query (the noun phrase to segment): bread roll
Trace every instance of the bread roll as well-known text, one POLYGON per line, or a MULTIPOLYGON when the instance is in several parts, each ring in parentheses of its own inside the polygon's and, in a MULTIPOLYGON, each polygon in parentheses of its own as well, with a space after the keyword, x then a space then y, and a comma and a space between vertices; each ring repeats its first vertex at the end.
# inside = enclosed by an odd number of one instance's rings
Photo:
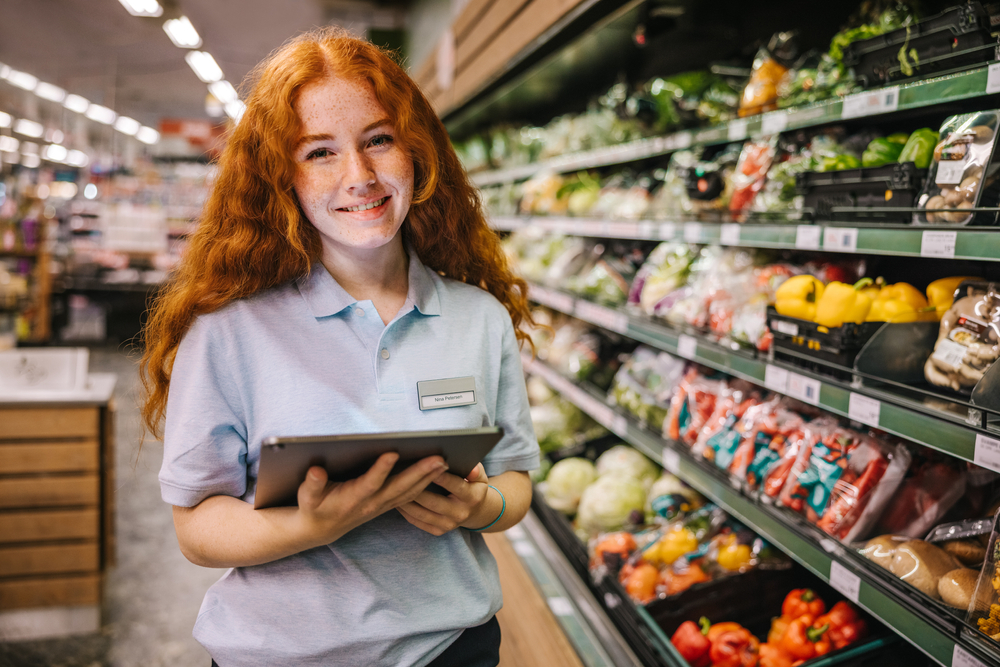
POLYGON ((943 575, 960 567, 960 563, 950 554, 932 544, 919 540, 911 540, 896 547, 889 570, 895 575, 931 597, 941 599, 938 589, 938 582, 943 575))
POLYGON ((946 573, 938 581, 938 591, 944 603, 954 608, 967 610, 973 597, 979 572, 968 568, 960 568, 946 573))
POLYGON ((885 569, 889 569, 897 547, 906 542, 908 538, 899 536, 889 535, 882 535, 869 540, 861 551, 864 556, 885 569))
POLYGON ((963 565, 970 566, 976 566, 981 565, 985 558, 986 554, 986 549, 980 544, 978 540, 970 539, 957 539, 940 543, 939 546, 947 552, 956 557, 963 565))

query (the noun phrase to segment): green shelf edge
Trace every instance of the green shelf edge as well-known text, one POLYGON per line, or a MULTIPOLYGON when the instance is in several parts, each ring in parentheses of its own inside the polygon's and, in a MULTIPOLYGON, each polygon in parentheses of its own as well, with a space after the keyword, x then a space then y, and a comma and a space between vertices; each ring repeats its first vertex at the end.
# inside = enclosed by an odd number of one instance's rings
MULTIPOLYGON (((843 101, 837 99, 741 119, 698 130, 687 130, 660 137, 647 138, 616 146, 604 147, 527 165, 521 165, 472 175, 473 182, 480 186, 497 184, 522 179, 542 170, 573 171, 658 156, 693 145, 708 145, 734 142, 762 134, 765 115, 785 114, 784 131, 802 129, 842 120, 843 101), (734 132, 734 123, 745 123, 746 133, 734 132)), ((897 108, 883 113, 864 116, 869 118, 887 113, 930 107, 940 104, 988 96, 986 89, 990 62, 981 67, 943 76, 861 92, 865 94, 896 87, 900 88, 897 108)))

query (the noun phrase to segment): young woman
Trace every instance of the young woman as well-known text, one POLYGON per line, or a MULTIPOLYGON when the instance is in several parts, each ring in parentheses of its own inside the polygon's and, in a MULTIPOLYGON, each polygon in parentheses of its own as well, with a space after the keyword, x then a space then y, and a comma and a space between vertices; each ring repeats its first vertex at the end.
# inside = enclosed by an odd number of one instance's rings
POLYGON ((164 423, 164 458, 160 476, 163 500, 172 505, 180 549, 196 565, 231 568, 207 593, 193 632, 221 667, 272 665, 497 665, 500 636, 494 616, 502 604, 496 565, 479 532, 505 530, 527 512, 532 490, 526 472, 539 464, 519 358, 522 325, 530 320, 523 282, 513 275, 441 124, 419 89, 388 55, 343 31, 330 29, 299 36, 259 66, 243 119, 231 132, 203 217, 173 280, 153 306, 144 335, 145 425, 155 434, 164 423), (506 436, 465 480, 448 472, 441 457, 429 457, 392 476, 396 454, 384 454, 362 477, 340 484, 329 483, 322 467, 310 468, 298 491, 298 507, 253 510, 261 440, 265 437, 465 428, 500 425, 506 436), (463 377, 475 382, 475 404, 421 411, 416 382, 463 377), (447 496, 425 490, 432 481, 448 490, 447 496))

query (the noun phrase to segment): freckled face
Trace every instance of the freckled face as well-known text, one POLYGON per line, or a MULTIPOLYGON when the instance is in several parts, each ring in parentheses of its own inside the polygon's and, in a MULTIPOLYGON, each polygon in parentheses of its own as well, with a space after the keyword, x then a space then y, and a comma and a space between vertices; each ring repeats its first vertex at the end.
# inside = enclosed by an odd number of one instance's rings
POLYGON ((301 137, 293 155, 297 166, 294 188, 305 215, 318 230, 326 253, 380 248, 395 238, 407 214, 412 197, 414 173, 412 161, 407 151, 396 139, 393 125, 367 82, 332 77, 309 84, 301 90, 295 108, 302 123, 301 137))

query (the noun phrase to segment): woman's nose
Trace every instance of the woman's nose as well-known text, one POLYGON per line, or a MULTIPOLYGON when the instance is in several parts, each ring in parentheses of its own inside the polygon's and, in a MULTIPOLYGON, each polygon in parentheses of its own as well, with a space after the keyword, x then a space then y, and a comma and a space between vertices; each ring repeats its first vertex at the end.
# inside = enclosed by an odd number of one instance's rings
POLYGON ((375 183, 376 179, 375 171, 368 156, 362 151, 350 151, 347 156, 346 166, 347 172, 345 175, 345 185, 349 190, 366 189, 375 183))

